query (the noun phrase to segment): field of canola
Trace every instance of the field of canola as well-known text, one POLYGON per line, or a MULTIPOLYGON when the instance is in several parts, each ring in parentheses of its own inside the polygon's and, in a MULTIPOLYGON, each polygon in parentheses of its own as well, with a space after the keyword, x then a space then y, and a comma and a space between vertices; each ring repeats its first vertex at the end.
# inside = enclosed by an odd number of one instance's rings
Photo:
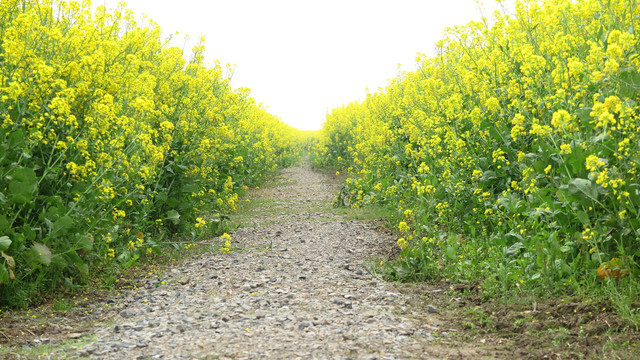
POLYGON ((487 295, 529 290, 541 294, 584 293, 611 298, 618 310, 640 323, 637 294, 640 257, 640 139, 637 132, 640 125, 640 43, 635 33, 640 27, 640 5, 637 1, 555 0, 518 2, 515 17, 497 13, 491 19, 447 29, 445 38, 437 43, 435 57, 417 56, 417 71, 403 73, 382 90, 362 100, 334 109, 325 120, 321 141, 315 152, 316 165, 344 168, 350 175, 337 202, 355 207, 381 203, 396 211, 392 221, 398 232, 401 260, 387 264, 387 274, 398 279, 444 278, 476 284, 487 295))
POLYGON ((0 4, 0 204, 0 306, 18 306, 28 304, 49 290, 84 282, 100 274, 131 265, 140 258, 161 250, 160 242, 190 233, 183 247, 202 235, 219 235, 221 220, 236 208, 239 192, 256 185, 279 166, 287 166, 298 160, 301 147, 300 134, 257 105, 244 89, 234 90, 220 65, 207 66, 203 59, 204 45, 195 46, 189 61, 185 61, 181 50, 161 40, 159 26, 137 26, 131 12, 122 8, 110 13, 99 7, 92 13, 89 3, 24 0, 3 0, 0 4))

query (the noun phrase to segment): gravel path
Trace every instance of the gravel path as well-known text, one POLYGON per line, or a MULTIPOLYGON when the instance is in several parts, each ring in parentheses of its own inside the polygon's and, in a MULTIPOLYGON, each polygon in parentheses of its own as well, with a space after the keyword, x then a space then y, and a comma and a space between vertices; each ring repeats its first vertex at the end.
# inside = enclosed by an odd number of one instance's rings
POLYGON ((112 300, 122 307, 117 316, 95 329, 96 341, 75 351, 75 358, 116 359, 232 359, 255 358, 280 359, 304 358, 371 359, 428 358, 430 342, 437 327, 437 314, 415 311, 411 304, 419 300, 402 294, 393 285, 370 275, 363 265, 371 253, 393 240, 376 230, 371 222, 348 221, 326 210, 339 188, 337 182, 304 166, 283 170, 284 179, 276 186, 258 190, 252 200, 261 206, 244 227, 231 234, 235 250, 230 253, 205 253, 185 261, 161 275, 144 280, 137 289, 112 300))

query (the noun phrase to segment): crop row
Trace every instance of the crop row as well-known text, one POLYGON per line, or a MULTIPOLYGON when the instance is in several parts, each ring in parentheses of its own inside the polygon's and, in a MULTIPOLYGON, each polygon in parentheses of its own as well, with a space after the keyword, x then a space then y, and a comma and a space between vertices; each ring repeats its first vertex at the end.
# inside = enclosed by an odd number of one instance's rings
POLYGON ((239 191, 255 185, 279 166, 289 166, 299 155, 296 130, 284 124, 257 105, 245 89, 233 90, 223 68, 217 63, 207 67, 202 43, 194 48, 190 61, 185 61, 181 50, 161 40, 160 28, 153 24, 143 27, 137 25, 131 12, 122 7, 110 13, 101 7, 91 12, 89 2, 3 0, 0 4, 0 195, 0 304, 16 306, 30 303, 45 291, 84 282, 102 272, 132 264, 142 256, 160 251, 160 243, 174 236, 192 235, 187 241, 203 234, 216 235, 226 214, 236 209, 239 191))
POLYGON ((545 293, 626 284, 637 290, 638 262, 640 255, 640 186, 638 182, 640 163, 639 115, 640 65, 638 36, 640 9, 636 1, 555 0, 517 2, 515 17, 496 12, 492 18, 447 29, 445 38, 437 43, 435 57, 418 56, 417 70, 401 74, 384 89, 364 99, 335 109, 328 115, 315 156, 317 166, 343 166, 350 174, 337 201, 355 207, 372 203, 383 204, 395 210, 393 224, 399 233, 398 245, 403 249, 401 259, 388 267, 389 274, 402 279, 446 278, 480 284, 488 292, 517 291, 521 289, 538 289, 545 293))

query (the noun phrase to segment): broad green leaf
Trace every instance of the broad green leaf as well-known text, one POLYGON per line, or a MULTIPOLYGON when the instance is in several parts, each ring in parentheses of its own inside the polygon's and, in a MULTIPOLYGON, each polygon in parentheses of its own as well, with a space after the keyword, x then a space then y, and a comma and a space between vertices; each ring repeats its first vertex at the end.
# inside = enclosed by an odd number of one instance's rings
POLYGON ((0 239, 0 251, 5 251, 8 249, 12 242, 8 236, 1 236, 0 239))
POLYGON ((540 278, 541 277, 541 273, 536 273, 531 276, 531 280, 536 280, 540 278))
POLYGON ((451 260, 455 260, 457 257, 456 250, 453 246, 449 245, 446 250, 446 254, 451 260))
MULTIPOLYGON (((538 173, 543 173, 545 168, 549 165, 546 161, 540 160, 536 161, 535 161, 532 166, 538 173)), ((548 148, 544 151, 544 153, 548 153, 549 152, 548 147, 549 149, 548 145, 544 144, 543 149, 544 147, 548 148)))
POLYGON ((566 189, 568 189, 568 187, 563 188, 565 189, 560 189, 556 192, 556 196, 560 202, 565 202, 569 201, 568 196, 566 189))
POLYGON ((25 139, 25 130, 19 128, 14 131, 9 137, 9 148, 17 148, 25 139))
POLYGON ((64 256, 60 254, 56 254, 52 256, 51 261, 51 266, 55 267, 61 270, 67 267, 68 263, 64 256))
POLYGON ((489 170, 482 173, 482 176, 480 180, 484 182, 485 181, 489 181, 496 178, 495 172, 490 170, 489 170))
POLYGON ((395 275, 399 278, 404 278, 411 273, 411 270, 407 264, 404 262, 397 266, 394 266, 394 270, 398 273, 395 275))
POLYGON ((9 193, 14 202, 20 204, 24 204, 29 202, 32 198, 33 193, 35 189, 32 185, 13 179, 9 184, 9 193))
POLYGON ((167 216, 165 219, 172 221, 174 225, 177 225, 179 223, 180 215, 176 210, 171 210, 167 212, 167 216))
POLYGON ((88 266, 79 255, 75 252, 70 252, 66 254, 69 261, 71 263, 84 275, 88 275, 88 266))
POLYGON ((161 201, 163 202, 167 201, 168 197, 168 195, 166 191, 161 191, 163 192, 159 192, 155 197, 157 201, 161 201))
POLYGON ((27 224, 26 224, 22 226, 22 235, 29 241, 33 241, 35 240, 37 235, 35 231, 27 224))
POLYGON ((580 222, 584 225, 586 225, 590 224, 590 220, 589 216, 586 212, 582 211, 578 211, 576 214, 576 216, 580 222))
POLYGON ((580 193, 596 201, 598 193, 590 180, 586 179, 579 178, 575 178, 570 180, 568 184, 568 189, 572 194, 576 194, 580 193))
POLYGON ((510 256, 516 255, 519 251, 520 249, 524 248, 524 247, 523 243, 519 242, 517 242, 512 245, 509 248, 505 249, 505 255, 510 256))
POLYGON ((200 191, 200 186, 197 184, 195 184, 191 183, 193 184, 188 184, 183 186, 181 190, 182 190, 183 193, 196 193, 200 191))
MULTIPOLYGON (((508 232, 510 233, 505 234, 505 236, 510 237, 512 237, 518 240, 523 240, 523 237, 519 234, 516 233, 512 231, 508 232)), ((518 244, 522 245, 523 244, 519 242, 515 243, 518 244)))
POLYGON ((75 265, 82 275, 87 276, 89 275, 89 267, 86 263, 82 262, 81 264, 79 263, 75 263, 75 265))
POLYGON ((12 177, 16 180, 24 183, 35 188, 37 185, 37 178, 34 169, 30 168, 22 167, 24 168, 19 168, 12 172, 12 177))
POLYGON ((55 221, 53 224, 52 228, 52 235, 58 235, 62 233, 73 225, 73 219, 69 216, 63 216, 55 221))
POLYGON ((44 216, 49 219, 53 220, 58 219, 61 215, 60 216, 61 209, 57 206, 52 206, 48 207, 44 216))
POLYGON ((32 247, 31 246, 31 251, 34 261, 46 266, 50 265, 52 255, 49 249, 46 245, 39 243, 34 243, 32 247))
POLYGON ((81 235, 77 236, 77 241, 76 246, 81 249, 85 251, 91 251, 93 248, 93 244, 94 242, 92 237, 87 235, 81 235))

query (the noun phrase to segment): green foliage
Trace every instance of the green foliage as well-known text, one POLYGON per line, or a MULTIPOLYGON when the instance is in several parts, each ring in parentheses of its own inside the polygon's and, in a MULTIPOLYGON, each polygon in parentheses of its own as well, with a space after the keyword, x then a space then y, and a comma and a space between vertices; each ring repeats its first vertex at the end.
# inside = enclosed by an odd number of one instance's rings
POLYGON ((637 177, 640 169, 639 114, 640 47, 634 30, 639 28, 640 8, 635 1, 569 1, 521 2, 514 17, 498 14, 493 19, 448 29, 446 38, 437 44, 437 57, 420 57, 417 71, 402 74, 383 91, 368 96, 366 100, 333 110, 328 116, 316 152, 323 163, 342 166, 350 171, 342 196, 351 207, 382 204, 395 211, 391 221, 403 237, 398 241, 403 253, 387 270, 397 279, 445 277, 455 281, 483 281, 483 292, 497 294, 504 291, 572 292, 585 287, 595 291, 605 283, 638 289, 640 216, 640 195, 637 177), (597 277, 597 269, 609 263, 621 264, 619 275, 597 277))

